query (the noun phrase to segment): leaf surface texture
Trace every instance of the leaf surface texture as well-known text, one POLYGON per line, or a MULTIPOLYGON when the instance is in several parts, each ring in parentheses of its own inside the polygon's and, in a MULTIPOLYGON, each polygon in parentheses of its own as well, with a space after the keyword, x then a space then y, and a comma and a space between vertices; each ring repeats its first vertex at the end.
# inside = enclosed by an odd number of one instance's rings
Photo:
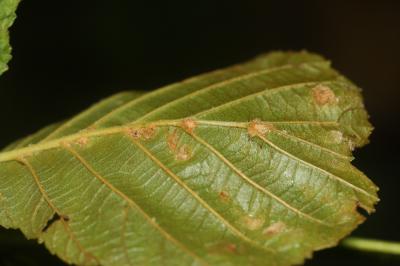
POLYGON ((48 127, 33 135, 10 145, 0 155, 0 224, 7 228, 18 228, 29 238, 36 238, 66 262, 81 265, 287 265, 302 263, 315 250, 333 246, 365 220, 357 211, 358 206, 372 213, 377 200, 377 187, 361 172, 351 164, 353 149, 367 143, 371 129, 359 89, 350 81, 331 68, 330 63, 320 56, 304 52, 275 52, 260 56, 251 61, 191 78, 148 93, 124 92, 113 96, 97 104, 70 120, 48 127))

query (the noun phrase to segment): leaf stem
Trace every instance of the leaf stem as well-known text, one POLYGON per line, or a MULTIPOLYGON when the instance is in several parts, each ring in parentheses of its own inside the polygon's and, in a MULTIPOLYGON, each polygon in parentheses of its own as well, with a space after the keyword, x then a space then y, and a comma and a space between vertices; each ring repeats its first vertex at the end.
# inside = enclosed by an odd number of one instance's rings
POLYGON ((382 253, 396 255, 400 255, 400 242, 394 242, 374 239, 370 239, 355 237, 350 237, 346 239, 340 244, 344 247, 361 251, 370 252, 382 253))

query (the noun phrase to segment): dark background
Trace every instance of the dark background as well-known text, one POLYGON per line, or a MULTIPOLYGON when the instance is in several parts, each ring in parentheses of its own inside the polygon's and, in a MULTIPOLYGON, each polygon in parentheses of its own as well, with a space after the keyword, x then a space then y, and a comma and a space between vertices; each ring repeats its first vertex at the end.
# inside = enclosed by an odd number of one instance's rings
MULTIPOLYGON (((32 1, 24 0, 20 6, 17 20, 12 29, 11 36, 14 57, 10 64, 10 70, 0 78, 0 119, 1 123, 0 146, 31 133, 48 124, 71 116, 100 99, 122 90, 133 89, 149 90, 206 71, 222 67, 248 59, 260 53, 272 50, 295 50, 304 49, 320 53, 333 61, 334 66, 364 89, 365 102, 375 129, 369 145, 356 153, 355 164, 379 185, 381 201, 377 207, 377 211, 353 235, 400 241, 399 188, 400 180, 396 170, 399 162, 400 68, 400 1, 232 1, 210 0, 177 2, 169 1, 138 1, 130 0, 100 1, 56 1, 52 0, 32 1)), ((305 265, 400 265, 400 257, 360 253, 339 248, 316 253, 314 261, 310 261, 305 265)), ((62 265, 58 260, 48 255, 46 250, 27 241, 23 245, 10 243, 0 245, 0 265, 12 265, 7 263, 11 261, 16 265, 62 265)))

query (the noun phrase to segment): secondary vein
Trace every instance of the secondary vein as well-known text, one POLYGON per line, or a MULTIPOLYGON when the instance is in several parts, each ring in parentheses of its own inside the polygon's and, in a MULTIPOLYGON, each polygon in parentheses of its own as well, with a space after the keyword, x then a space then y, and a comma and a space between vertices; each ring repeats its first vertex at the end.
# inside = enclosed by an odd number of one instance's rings
POLYGON ((63 148, 72 154, 87 170, 91 174, 102 183, 108 187, 113 192, 118 195, 125 201, 133 208, 137 210, 145 219, 149 224, 159 231, 164 238, 180 248, 186 253, 203 264, 204 265, 209 265, 202 260, 199 256, 190 250, 184 245, 170 234, 153 220, 139 205, 124 193, 115 187, 98 173, 78 152, 68 145, 64 145, 63 148))
POLYGON ((196 199, 200 204, 214 215, 220 221, 232 232, 240 239, 254 246, 265 250, 271 253, 275 253, 275 251, 273 250, 259 245, 245 235, 228 221, 213 208, 194 191, 180 178, 174 173, 158 159, 157 159, 155 155, 140 143, 131 137, 129 137, 132 142, 139 148, 154 162, 165 172, 177 183, 187 191, 188 191, 190 195, 196 199))
MULTIPOLYGON (((94 260, 99 264, 100 264, 96 257, 92 254, 84 249, 80 242, 76 237, 75 235, 66 221, 65 222, 64 216, 59 209, 55 206, 42 185, 39 177, 32 165, 23 157, 22 157, 17 160, 20 162, 28 169, 34 179, 35 183, 37 186, 40 192, 45 199, 49 206, 60 218, 61 219, 59 219, 67 232, 70 236, 70 239, 75 242, 75 243, 80 251, 81 252, 89 259, 94 260)), ((65 256, 67 256, 67 254, 65 251, 65 256)))
POLYGON ((233 171, 245 181, 258 190, 262 192, 275 200, 290 210, 301 216, 306 218, 316 223, 324 225, 332 228, 332 225, 325 222, 300 211, 270 191, 260 185, 247 176, 241 171, 231 162, 217 150, 211 145, 203 139, 193 133, 188 135, 192 136, 196 141, 197 141, 207 148, 212 152, 229 167, 233 171))

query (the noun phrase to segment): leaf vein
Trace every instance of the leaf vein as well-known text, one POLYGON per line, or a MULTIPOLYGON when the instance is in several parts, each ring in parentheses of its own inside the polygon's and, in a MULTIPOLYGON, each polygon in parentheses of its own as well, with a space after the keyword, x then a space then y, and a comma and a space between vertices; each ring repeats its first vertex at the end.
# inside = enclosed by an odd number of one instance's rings
POLYGON ((183 188, 194 198, 205 208, 209 211, 221 222, 238 237, 242 240, 254 246, 259 247, 265 250, 265 249, 269 252, 275 253, 275 251, 271 249, 263 247, 259 245, 245 235, 228 221, 212 207, 194 191, 179 177, 166 166, 149 150, 136 140, 129 136, 130 140, 139 148, 154 162, 166 173, 178 184, 183 188))
POLYGON ((260 185, 247 176, 240 170, 235 166, 224 156, 216 149, 210 144, 206 141, 193 133, 192 132, 191 136, 197 141, 203 145, 207 148, 213 153, 231 169, 246 182, 251 185, 258 190, 269 196, 284 206, 288 209, 307 219, 316 223, 330 227, 333 226, 325 222, 300 211, 270 191, 260 185))
POLYGON ((322 168, 315 165, 304 160, 284 149, 278 146, 271 141, 264 137, 265 136, 258 135, 258 137, 268 144, 273 148, 278 151, 284 154, 288 157, 293 159, 296 161, 300 162, 304 165, 315 169, 323 173, 337 181, 342 183, 349 187, 362 193, 374 199, 377 199, 377 197, 371 194, 363 189, 358 187, 353 184, 334 174, 322 168))
POLYGON ((19 158, 18 162, 20 162, 28 169, 32 176, 40 192, 45 199, 48 204, 53 211, 59 215, 61 223, 70 236, 69 239, 70 240, 74 241, 81 253, 84 254, 87 259, 96 261, 99 265, 100 264, 96 257, 92 254, 86 250, 84 248, 76 237, 66 221, 65 220, 63 215, 57 207, 55 206, 42 185, 39 177, 32 165, 29 162, 29 161, 24 158, 19 158))
POLYGON ((181 242, 176 239, 163 228, 154 221, 139 205, 124 193, 115 187, 104 178, 96 171, 89 164, 78 152, 71 147, 67 145, 63 145, 63 148, 71 153, 87 170, 91 174, 102 183, 108 187, 113 192, 118 195, 132 207, 139 211, 148 223, 151 225, 161 233, 161 235, 174 244, 179 247, 185 252, 195 259, 202 263, 204 265, 208 265, 199 257, 185 246, 181 242))
MULTIPOLYGON (((202 93, 209 91, 240 81, 254 77, 260 75, 270 73, 284 69, 289 69, 297 67, 301 65, 296 65, 289 64, 281 66, 272 68, 263 69, 259 71, 253 72, 248 73, 215 83, 200 89, 192 92, 183 96, 158 107, 152 110, 144 115, 135 121, 144 121, 146 117, 150 116, 155 113, 159 112, 168 107, 178 102, 184 101, 184 100, 195 96, 202 93)), ((307 64, 306 62, 302 64, 307 64)))
POLYGON ((231 106, 235 104, 239 104, 247 100, 254 98, 258 96, 267 96, 272 95, 281 91, 290 90, 291 90, 303 87, 329 83, 334 81, 338 79, 336 78, 332 79, 330 79, 318 81, 308 82, 301 82, 277 87, 267 88, 261 91, 239 98, 225 102, 224 103, 204 111, 199 112, 191 115, 191 116, 201 118, 201 117, 227 107, 227 106, 231 106))

